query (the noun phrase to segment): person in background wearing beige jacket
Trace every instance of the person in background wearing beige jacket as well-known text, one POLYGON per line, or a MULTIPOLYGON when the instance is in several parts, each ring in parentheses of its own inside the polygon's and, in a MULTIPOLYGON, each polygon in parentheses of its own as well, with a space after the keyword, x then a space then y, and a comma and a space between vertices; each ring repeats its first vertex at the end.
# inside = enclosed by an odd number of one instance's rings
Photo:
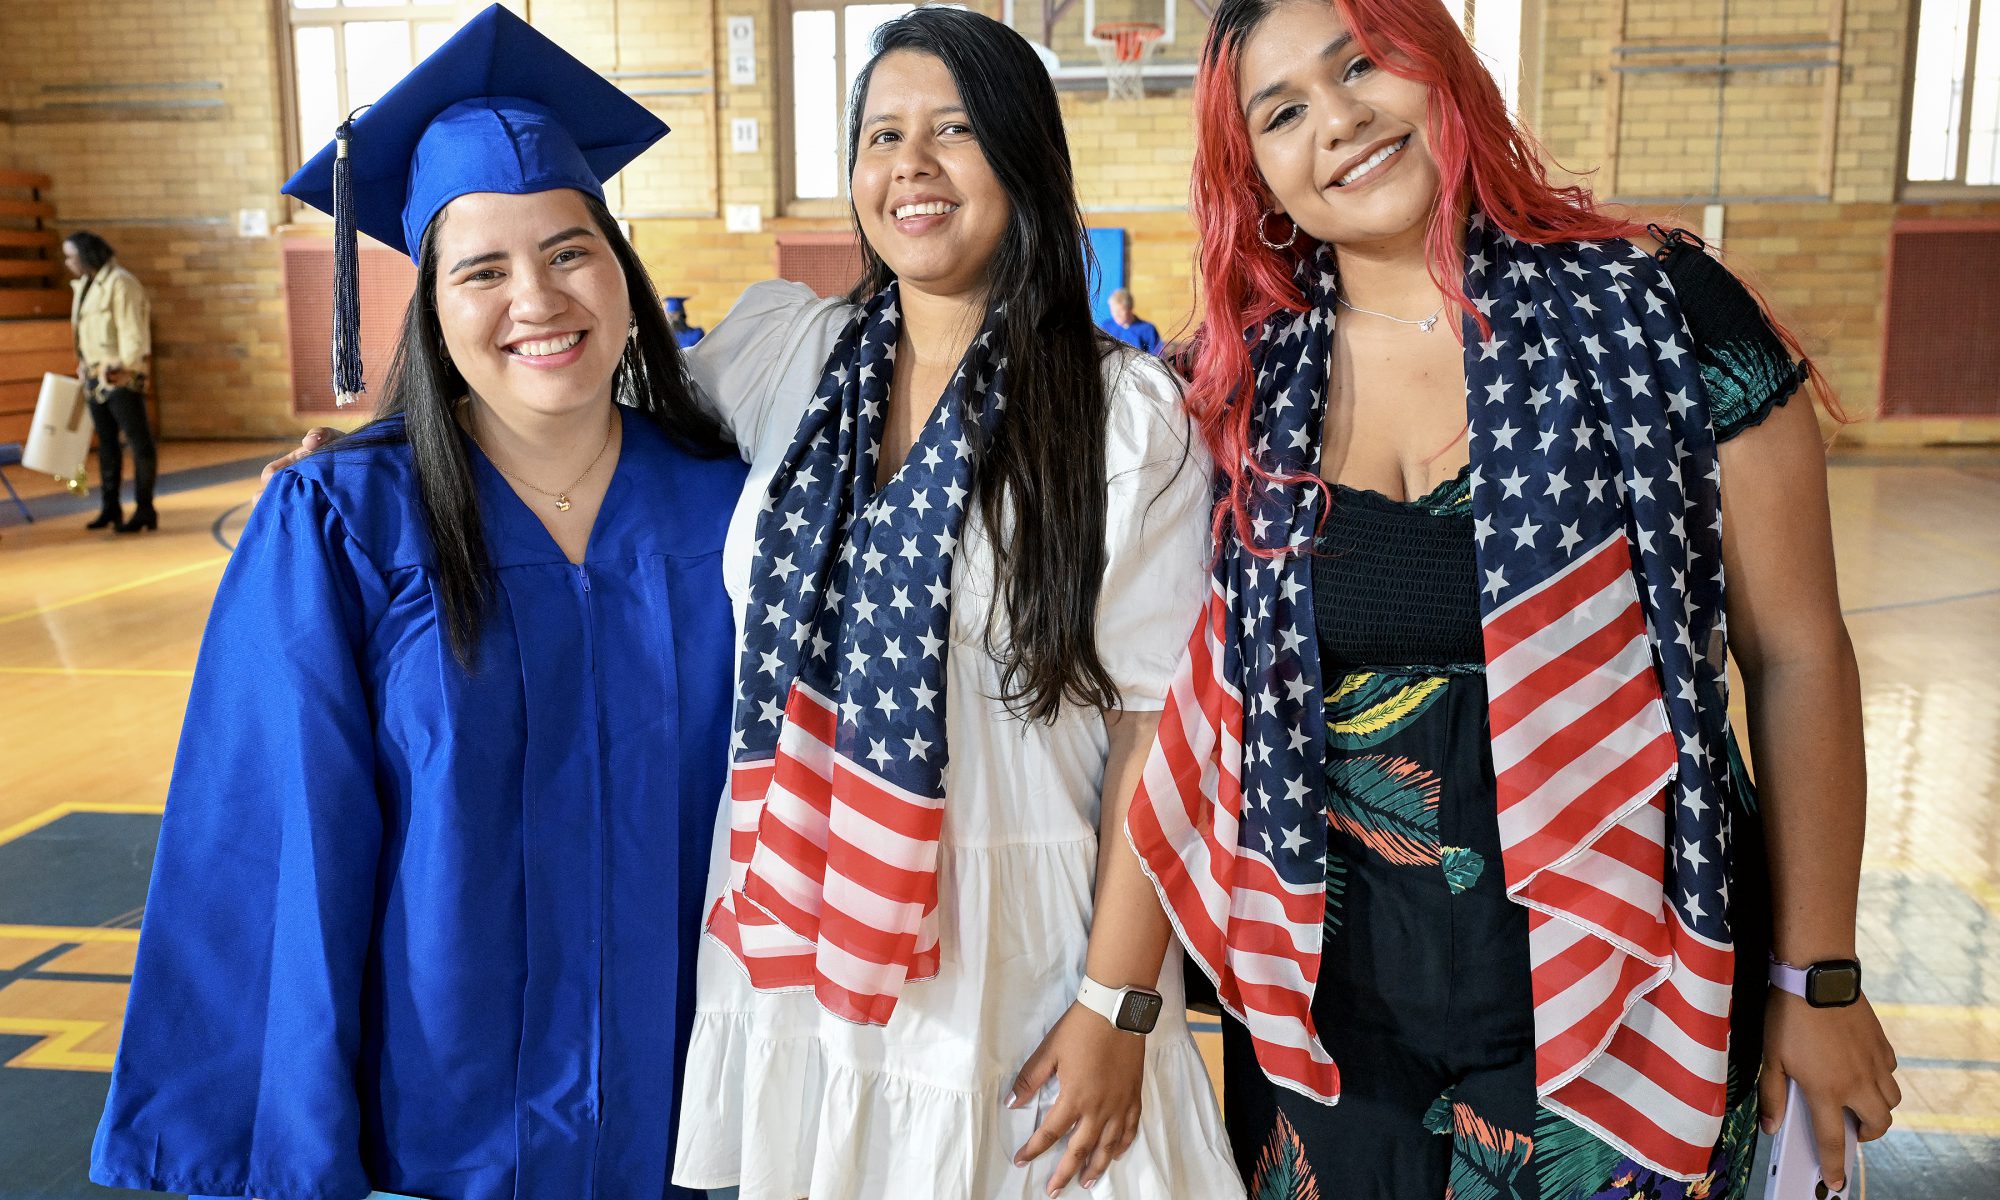
POLYGON ((149 299, 137 278, 115 260, 113 249, 97 234, 80 230, 69 235, 63 243, 65 264, 73 277, 72 319, 78 362, 78 377, 88 393, 98 443, 102 506, 99 516, 86 526, 92 530, 112 527, 120 534, 158 528, 153 496, 157 469, 154 439, 148 422, 145 395, 151 352, 149 299), (135 508, 129 521, 122 517, 122 439, 131 441, 134 462, 135 508))

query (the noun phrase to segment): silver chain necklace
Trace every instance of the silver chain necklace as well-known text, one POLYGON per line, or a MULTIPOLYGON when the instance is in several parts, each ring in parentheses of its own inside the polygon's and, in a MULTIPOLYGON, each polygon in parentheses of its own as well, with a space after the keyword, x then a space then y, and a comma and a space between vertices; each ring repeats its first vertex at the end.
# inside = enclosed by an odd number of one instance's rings
POLYGON ((1414 320, 1401 318, 1388 314, 1353 305, 1343 297, 1337 296, 1336 300, 1338 304, 1354 312, 1375 316, 1402 325, 1412 325, 1418 327, 1421 332, 1430 332, 1440 320, 1444 306, 1443 302, 1429 317, 1414 320))

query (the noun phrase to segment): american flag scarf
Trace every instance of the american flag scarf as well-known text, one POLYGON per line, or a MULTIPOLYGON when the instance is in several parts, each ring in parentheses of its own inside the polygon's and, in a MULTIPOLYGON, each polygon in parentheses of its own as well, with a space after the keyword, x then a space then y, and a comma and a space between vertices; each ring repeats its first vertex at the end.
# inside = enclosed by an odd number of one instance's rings
POLYGON ((899 471, 878 491, 874 485, 900 327, 894 282, 870 299, 831 352, 820 387, 769 486, 756 528, 732 736, 730 883, 709 914, 707 932, 731 952, 758 990, 811 990, 826 1011, 857 1023, 887 1024, 906 982, 935 976, 939 967, 937 866, 947 760, 944 663, 949 634, 952 570, 974 471, 975 446, 984 444, 1001 412, 1005 359, 993 349, 1000 313, 991 313, 899 471))
MULTIPOLYGON (((1500 835, 1508 894, 1527 908, 1540 1100, 1662 1174, 1690 1180, 1705 1172, 1723 1120, 1733 954, 1727 918, 1729 861, 1719 465, 1702 382, 1678 303, 1654 259, 1626 242, 1522 244, 1475 214, 1468 231, 1465 288, 1493 332, 1464 321, 1473 501, 1500 835)), ((1319 1041, 1311 1013, 1324 911, 1323 715, 1308 550, 1322 495, 1310 482, 1265 484, 1255 498, 1254 531, 1276 558, 1254 556, 1225 525, 1209 604, 1172 691, 1127 829, 1191 953, 1248 1031, 1272 1081, 1329 1104, 1339 1099, 1339 1072, 1319 1041)), ((1279 477, 1316 476, 1337 288, 1333 252, 1321 246, 1299 266, 1304 312, 1280 311, 1251 332, 1255 379, 1251 432, 1258 461, 1279 477)))

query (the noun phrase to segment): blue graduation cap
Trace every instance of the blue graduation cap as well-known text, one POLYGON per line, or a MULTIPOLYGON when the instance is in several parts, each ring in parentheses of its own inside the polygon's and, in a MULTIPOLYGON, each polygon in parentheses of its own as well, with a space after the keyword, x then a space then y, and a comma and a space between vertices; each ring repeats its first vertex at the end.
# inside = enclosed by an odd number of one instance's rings
POLYGON ((350 403, 363 388, 359 344, 357 229, 418 259, 423 234, 440 210, 461 195, 487 192, 525 195, 570 187, 603 201, 603 183, 667 133, 667 126, 621 90, 497 3, 477 15, 358 117, 342 122, 333 139, 285 184, 283 192, 335 217, 334 384, 338 403, 350 403))

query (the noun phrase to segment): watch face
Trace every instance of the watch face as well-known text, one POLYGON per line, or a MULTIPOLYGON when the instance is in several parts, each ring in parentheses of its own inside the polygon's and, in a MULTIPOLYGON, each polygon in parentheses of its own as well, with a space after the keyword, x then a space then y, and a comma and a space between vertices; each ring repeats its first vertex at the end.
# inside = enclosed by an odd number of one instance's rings
POLYGON ((1859 963, 1850 960, 1815 964, 1807 969, 1806 998, 1809 1004, 1816 1007, 1838 1007, 1853 1004, 1860 996, 1861 971, 1859 963))
POLYGON ((1162 1008, 1162 999, 1158 994, 1132 988, 1125 993, 1115 1025, 1121 1030, 1142 1034, 1150 1033, 1156 1024, 1162 1008))

